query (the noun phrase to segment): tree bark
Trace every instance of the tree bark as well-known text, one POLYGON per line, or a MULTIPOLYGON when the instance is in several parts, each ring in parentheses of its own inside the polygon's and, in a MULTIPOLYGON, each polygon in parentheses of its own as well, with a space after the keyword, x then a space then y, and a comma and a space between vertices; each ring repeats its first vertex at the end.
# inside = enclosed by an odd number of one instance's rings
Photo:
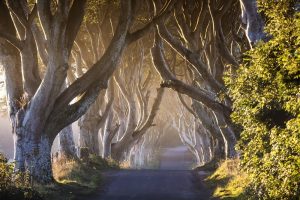
MULTIPOLYGON (((54 139, 46 136, 41 133, 39 138, 32 138, 32 132, 26 128, 28 127, 17 124, 16 132, 14 136, 15 154, 14 158, 16 163, 15 166, 15 172, 25 172, 26 169, 29 173, 33 181, 41 183, 48 183, 53 181, 52 167, 51 160, 51 149, 54 139)), ((17 119, 20 120, 21 118, 17 119)))
POLYGON ((65 128, 59 133, 59 138, 60 150, 59 148, 60 155, 62 158, 71 159, 75 159, 77 158, 75 145, 73 135, 72 125, 70 125, 65 128))
POLYGON ((267 39, 263 29, 264 29, 264 23, 262 18, 258 12, 257 4, 256 0, 240 0, 240 2, 242 14, 241 19, 242 17, 242 22, 246 25, 246 29, 245 31, 249 42, 252 47, 255 43, 256 43, 261 40, 265 40, 267 39))
POLYGON ((103 144, 103 158, 107 158, 111 157, 111 147, 112 141, 118 131, 120 125, 118 124, 114 127, 112 127, 113 119, 113 114, 111 111, 106 121, 105 127, 104 127, 103 144))
POLYGON ((202 125, 211 135, 213 139, 212 150, 213 148, 213 159, 220 160, 224 159, 226 158, 225 147, 225 143, 224 138, 221 133, 219 128, 211 116, 211 111, 208 110, 200 103, 196 101, 194 101, 192 105, 192 107, 197 115, 202 125))
POLYGON ((128 94, 124 87, 124 83, 123 85, 119 78, 115 78, 116 81, 124 96, 127 100, 128 106, 129 108, 127 121, 125 134, 124 135, 117 143, 112 144, 112 157, 117 160, 122 160, 122 156, 124 155, 124 152, 130 152, 130 150, 137 141, 141 139, 141 138, 153 124, 153 121, 156 115, 163 97, 164 89, 162 88, 157 89, 157 94, 151 109, 150 113, 147 117, 147 119, 143 124, 141 127, 135 127, 137 126, 136 119, 135 103, 131 96, 128 94))

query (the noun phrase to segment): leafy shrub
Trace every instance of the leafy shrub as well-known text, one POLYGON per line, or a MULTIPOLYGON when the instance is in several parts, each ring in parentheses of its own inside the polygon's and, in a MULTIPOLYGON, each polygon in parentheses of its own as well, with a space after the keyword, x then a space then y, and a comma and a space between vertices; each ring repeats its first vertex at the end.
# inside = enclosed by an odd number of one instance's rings
POLYGON ((119 163, 112 159, 111 158, 105 159, 99 156, 94 155, 90 155, 89 160, 89 165, 90 165, 98 169, 104 170, 105 169, 120 169, 119 163))
POLYGON ((242 164, 243 168, 251 177, 252 181, 249 190, 254 199, 297 199, 300 195, 300 13, 296 11, 296 0, 274 1, 269 1, 259 0, 258 4, 265 16, 267 21, 266 30, 271 36, 270 41, 258 44, 255 48, 247 53, 243 64, 238 71, 234 80, 226 80, 229 87, 229 91, 231 96, 234 101, 232 118, 235 122, 243 127, 238 147, 241 153, 242 164))
POLYGON ((247 199, 247 197, 245 196, 247 188, 248 187, 250 183, 250 179, 248 174, 243 171, 240 167, 240 160, 238 159, 233 159, 229 160, 226 160, 220 163, 219 167, 216 169, 214 173, 207 178, 207 182, 214 188, 214 197, 216 197, 222 199, 247 199))
POLYGON ((30 182, 29 178, 28 173, 22 173, 14 174, 13 171, 13 164, 11 164, 7 163, 7 159, 4 155, 0 153, 0 199, 11 200, 38 200, 42 199, 39 194, 39 193, 34 190, 30 187, 30 182))
POLYGON ((7 164, 7 160, 8 161, 3 154, 0 153, 0 186, 1 190, 4 190, 11 186, 12 181, 11 179, 12 177, 12 170, 11 166, 7 164))

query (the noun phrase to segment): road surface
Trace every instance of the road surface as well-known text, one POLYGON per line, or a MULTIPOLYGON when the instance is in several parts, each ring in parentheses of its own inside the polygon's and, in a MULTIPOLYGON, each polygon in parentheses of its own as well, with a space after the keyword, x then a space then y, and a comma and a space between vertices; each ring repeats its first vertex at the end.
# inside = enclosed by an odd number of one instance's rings
POLYGON ((193 157, 192 155, 186 146, 177 146, 179 147, 167 148, 161 148, 160 150, 160 154, 159 158, 160 162, 159 168, 163 170, 188 170, 192 168, 194 162, 193 161, 193 157))
POLYGON ((98 192, 94 197, 87 198, 90 200, 209 200, 212 192, 204 185, 204 180, 207 174, 203 173, 197 173, 194 171, 190 170, 192 163, 192 158, 186 147, 177 147, 175 148, 166 148, 161 150, 159 170, 130 170, 110 171, 104 173, 104 179, 103 190, 98 192))
POLYGON ((108 172, 104 174, 105 178, 104 189, 97 196, 89 198, 91 200, 206 200, 210 199, 211 194, 210 192, 203 183, 204 176, 198 175, 194 171, 180 170, 120 170, 122 171, 108 172))

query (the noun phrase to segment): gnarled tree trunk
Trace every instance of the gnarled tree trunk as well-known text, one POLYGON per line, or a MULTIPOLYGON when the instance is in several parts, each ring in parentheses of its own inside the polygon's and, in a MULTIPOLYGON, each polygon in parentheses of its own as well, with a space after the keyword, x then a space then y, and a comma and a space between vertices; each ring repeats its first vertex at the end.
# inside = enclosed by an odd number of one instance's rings
POLYGON ((76 149, 74 141, 73 134, 72 125, 70 125, 65 128, 59 133, 59 144, 60 148, 59 151, 60 155, 62 158, 71 159, 75 159, 77 158, 76 149))

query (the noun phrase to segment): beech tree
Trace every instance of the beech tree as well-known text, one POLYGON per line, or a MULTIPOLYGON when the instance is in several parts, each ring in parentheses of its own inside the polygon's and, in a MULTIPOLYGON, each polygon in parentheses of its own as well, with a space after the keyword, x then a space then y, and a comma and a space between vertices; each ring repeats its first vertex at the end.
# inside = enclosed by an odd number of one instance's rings
MULTIPOLYGON (((154 45, 151 51, 153 59, 153 63, 160 75, 162 80, 161 86, 171 88, 179 93, 187 95, 194 100, 192 105, 193 111, 199 118, 204 128, 213 136, 216 150, 213 162, 223 158, 233 157, 237 155, 234 148, 239 131, 235 127, 230 120, 231 108, 231 101, 227 94, 223 79, 223 76, 230 72, 234 72, 238 68, 242 53, 259 41, 266 39, 263 29, 263 21, 257 9, 256 1, 230 1, 218 2, 210 0, 206 1, 182 1, 177 3, 174 10, 173 15, 165 16, 165 20, 168 20, 168 24, 161 21, 157 23, 157 28, 154 45), (184 60, 188 62, 184 67, 188 70, 191 75, 191 80, 182 80, 176 76, 174 69, 175 62, 170 62, 167 55, 169 51, 173 51, 175 54, 172 59, 176 59, 178 55, 184 60), (243 22, 246 25, 245 32, 243 28, 243 22), (241 15, 242 21, 236 20, 241 15), (250 47, 245 41, 249 41, 250 47), (236 7, 240 6, 241 10, 236 7)), ((156 7, 160 7, 158 2, 156 7)))
POLYGON ((74 140, 73 133, 72 125, 69 125, 60 131, 58 136, 59 138, 59 155, 61 158, 68 159, 76 159, 77 157, 77 153, 74 140))
MULTIPOLYGON (((116 122, 116 116, 112 109, 109 110, 106 119, 105 124, 102 131, 101 137, 103 150, 102 149, 102 154, 103 158, 107 158, 111 157, 111 145, 114 138, 118 132, 120 125, 119 121, 114 124, 114 118, 116 122)), ((114 101, 115 90, 113 89, 115 88, 114 85, 115 84, 113 80, 110 81, 110 87, 108 91, 107 89, 107 100, 109 105, 109 101, 112 102, 114 101)))
MULTIPOLYGON (((86 18, 83 23, 83 27, 81 30, 80 34, 75 41, 75 47, 73 50, 74 69, 70 72, 70 76, 74 80, 82 76, 84 70, 89 69, 95 61, 101 57, 107 48, 112 37, 117 21, 118 5, 114 2, 89 1, 86 10, 86 18)), ((105 97, 105 92, 101 91, 97 99, 83 116, 77 121, 80 129, 78 145, 79 155, 85 154, 89 154, 101 155, 101 144, 98 139, 100 129, 104 127, 106 119, 112 107, 113 99, 109 99, 109 97, 105 97), (104 99, 107 99, 106 105, 104 99), (85 153, 81 151, 86 151, 85 153)))
POLYGON ((181 112, 178 117, 178 123, 174 122, 177 120, 173 120, 173 127, 177 129, 179 137, 183 144, 187 146, 189 150, 193 155, 196 161, 196 166, 201 166, 205 164, 205 162, 209 161, 210 160, 209 155, 207 160, 203 157, 207 156, 206 152, 204 152, 204 148, 209 148, 211 146, 207 145, 204 147, 204 145, 200 143, 202 142, 199 133, 198 135, 195 119, 190 120, 181 112))
POLYGON ((156 164, 159 159, 158 156, 159 150, 158 150, 160 146, 159 141, 161 137, 162 134, 160 128, 161 127, 157 128, 154 127, 147 131, 149 132, 143 136, 133 147, 131 150, 129 159, 130 159, 130 166, 136 168, 141 169, 150 168, 157 168, 156 164))
POLYGON ((69 66, 69 60, 74 41, 83 19, 86 1, 79 0, 69 1, 58 1, 55 5, 49 0, 39 0, 31 10, 26 0, 14 1, 1 2, 1 26, 0 36, 6 40, 2 47, 10 52, 4 61, 5 74, 10 116, 12 123, 15 142, 15 169, 23 171, 27 169, 35 180, 41 182, 52 182, 51 160, 50 153, 52 144, 57 134, 65 127, 81 117, 96 99, 100 91, 107 88, 108 80, 116 68, 125 47, 132 42, 138 39, 152 28, 153 21, 159 20, 171 7, 169 4, 166 8, 143 27, 134 31, 130 30, 133 21, 134 9, 139 4, 134 4, 130 1, 121 1, 119 20, 112 39, 107 49, 101 58, 94 63, 87 72, 66 88, 65 83, 69 66), (44 71, 39 71, 38 62, 39 56, 45 65, 44 71))
MULTIPOLYGON (((74 155, 74 144, 71 131, 71 124, 79 119, 80 131, 80 147, 87 148, 90 153, 99 154, 98 132, 101 128, 101 134, 104 158, 111 155, 118 161, 138 143, 146 138, 145 134, 152 125, 164 93, 164 87, 170 88, 193 99, 193 104, 184 107, 198 118, 203 129, 212 139, 213 156, 209 159, 214 162, 217 160, 236 156, 235 145, 238 132, 230 120, 232 103, 226 92, 222 77, 227 73, 234 76, 243 52, 265 37, 262 20, 258 13, 255 1, 232 0, 224 1, 205 0, 201 1, 178 1, 174 0, 160 1, 144 0, 146 1, 122 0, 117 4, 93 0, 58 0, 56 4, 50 0, 37 0, 35 4, 26 0, 14 1, 0 1, 0 61, 4 68, 8 107, 15 143, 15 171, 29 171, 34 180, 47 183, 52 181, 51 160, 51 148, 54 140, 60 132, 61 152, 66 155, 74 155), (124 50, 131 44, 151 31, 150 39, 154 39, 154 45, 151 51, 152 61, 161 78, 162 82, 151 107, 149 93, 146 86, 147 76, 138 65, 143 59, 132 63, 126 58, 121 60, 124 50), (179 68, 186 70, 186 79, 180 79, 176 73, 177 62, 186 63, 179 68), (117 103, 124 98, 128 107, 115 112, 118 108, 117 103), (115 98, 116 90, 120 90, 123 98, 115 98), (121 70, 115 73, 118 64, 122 66, 121 70), (130 81, 126 79, 130 76, 136 78, 130 81), (247 25, 244 33, 242 22, 247 25), (125 68, 124 64, 133 66, 125 68), (242 20, 236 20, 242 15, 242 20), (125 76, 124 71, 130 72, 125 76), (133 82, 138 86, 132 87, 133 82)), ((135 52, 148 53, 147 42, 134 45, 135 52)))
POLYGON ((135 65, 139 65, 138 67, 134 66, 135 60, 131 60, 132 56, 131 56, 123 62, 124 65, 114 77, 117 84, 126 102, 128 111, 125 126, 125 130, 120 139, 112 145, 112 156, 114 159, 121 160, 124 155, 124 152, 129 152, 129 151, 136 141, 140 140, 150 127, 153 126, 153 122, 158 110, 163 97, 164 89, 160 88, 157 89, 157 93, 152 105, 149 109, 149 106, 148 108, 150 97, 149 83, 151 79, 151 71, 145 78, 145 74, 142 69, 144 62, 143 63, 144 58, 141 55, 141 61, 136 64, 135 65))
POLYGON ((256 0, 240 0, 242 14, 241 15, 242 19, 242 23, 246 24, 245 31, 246 35, 249 42, 252 47, 253 45, 261 40, 265 40, 267 39, 263 29, 264 29, 264 24, 263 20, 261 16, 258 12, 258 9, 256 0))
MULTIPOLYGON (((226 20, 234 22, 231 18, 240 14, 233 7, 238 6, 238 2, 234 1, 223 2, 221 6, 213 1, 193 2, 193 6, 184 1, 177 4, 173 15, 167 19, 175 23, 175 30, 178 30, 179 34, 168 29, 164 23, 159 22, 157 26, 157 32, 154 45, 152 49, 153 62, 163 81, 161 85, 164 87, 168 87, 178 92, 189 96, 197 101, 212 112, 218 127, 221 128, 218 132, 224 140, 225 148, 224 157, 232 157, 236 155, 234 147, 236 140, 236 136, 231 122, 229 116, 231 112, 230 101, 224 91, 224 84, 222 80, 223 73, 226 65, 230 65, 232 69, 238 66, 238 61, 229 49, 228 43, 237 43, 231 32, 240 32, 238 24, 232 24, 232 28, 228 27, 228 23, 222 23, 226 20), (193 74, 193 85, 185 83, 177 78, 166 60, 164 43, 165 42, 184 59, 189 62, 187 66, 193 74), (227 42, 225 38, 230 38, 227 42)), ((202 118, 201 114, 198 118, 202 118)))

